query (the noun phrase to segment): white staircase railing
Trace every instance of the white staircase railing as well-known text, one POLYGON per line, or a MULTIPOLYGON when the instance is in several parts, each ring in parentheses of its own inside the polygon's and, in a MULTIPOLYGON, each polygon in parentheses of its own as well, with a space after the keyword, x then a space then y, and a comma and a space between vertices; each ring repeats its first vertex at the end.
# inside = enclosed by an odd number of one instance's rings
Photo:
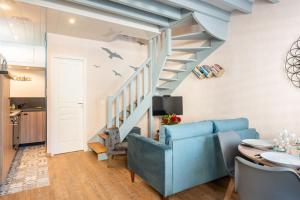
MULTIPOLYGON (((122 140, 126 137, 129 132, 136 124, 148 110, 150 114, 149 121, 153 120, 151 111, 152 101, 153 92, 157 83, 159 79, 159 75, 166 61, 167 54, 170 54, 170 40, 171 36, 169 28, 168 29, 164 31, 163 30, 162 34, 154 38, 149 41, 149 55, 145 62, 140 66, 137 70, 123 85, 114 95, 108 97, 107 120, 107 128, 118 127, 120 131, 121 138, 122 140)), ((153 124, 150 121, 149 124, 153 124)), ((150 135, 151 133, 151 127, 150 129, 150 135)))

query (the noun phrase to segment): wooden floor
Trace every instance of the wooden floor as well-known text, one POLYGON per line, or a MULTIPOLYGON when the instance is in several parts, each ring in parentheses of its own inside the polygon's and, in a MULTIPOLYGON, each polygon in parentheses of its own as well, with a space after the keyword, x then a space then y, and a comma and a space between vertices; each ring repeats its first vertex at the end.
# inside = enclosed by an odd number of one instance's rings
MULTIPOLYGON (((49 166, 50 186, 31 190, 0 197, 1 200, 74 200, 145 200, 160 200, 160 196, 150 187, 138 177, 136 177, 136 182, 132 184, 130 180, 130 174, 124 167, 107 168, 106 161, 97 161, 96 156, 91 152, 76 152, 72 153, 64 154, 49 158, 49 166)), ((170 197, 170 200, 222 200, 229 180, 227 177, 214 182, 202 185, 177 194, 170 197)), ((233 195, 233 200, 237 200, 236 195, 233 195)))

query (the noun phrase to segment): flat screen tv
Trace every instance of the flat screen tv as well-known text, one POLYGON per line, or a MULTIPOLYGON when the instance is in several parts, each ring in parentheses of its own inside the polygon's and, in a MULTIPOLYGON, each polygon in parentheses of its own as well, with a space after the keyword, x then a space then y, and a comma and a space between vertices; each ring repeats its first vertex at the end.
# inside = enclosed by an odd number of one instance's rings
POLYGON ((180 96, 154 96, 153 99, 153 115, 155 116, 159 116, 169 114, 183 115, 183 110, 182 97, 180 96))

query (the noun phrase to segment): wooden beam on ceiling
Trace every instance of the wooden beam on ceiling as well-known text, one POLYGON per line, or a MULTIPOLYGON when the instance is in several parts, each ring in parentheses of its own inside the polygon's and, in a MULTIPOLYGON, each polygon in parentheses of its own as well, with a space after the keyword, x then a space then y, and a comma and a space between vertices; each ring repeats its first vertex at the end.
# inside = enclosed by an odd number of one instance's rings
POLYGON ((252 2, 251 2, 247 0, 223 0, 224 3, 229 6, 233 8, 234 9, 238 10, 245 13, 251 13, 252 9, 252 2))
POLYGON ((131 28, 143 30, 149 32, 156 34, 160 34, 160 30, 159 27, 148 23, 146 23, 133 19, 105 12, 99 12, 99 10, 82 6, 77 4, 72 3, 59 0, 34 0, 36 1, 30 0, 15 0, 18 2, 26 3, 34 5, 48 8, 61 11, 62 12, 70 13, 76 15, 87 17, 95 19, 102 21, 105 21, 129 27, 131 28))
POLYGON ((204 2, 202 2, 198 0, 155 0, 178 8, 183 8, 191 11, 195 11, 224 21, 230 21, 230 17, 231 13, 229 12, 216 7, 204 2))
POLYGON ((169 26, 169 22, 167 18, 159 16, 154 14, 148 13, 126 6, 124 6, 120 4, 108 1, 102 0, 96 0, 98 1, 90 0, 68 0, 66 1, 72 2, 89 7, 109 12, 115 14, 120 15, 131 18, 149 23, 163 27, 167 27, 169 26))
POLYGON ((175 20, 179 20, 182 18, 181 13, 181 9, 175 8, 173 7, 159 2, 146 0, 109 0, 111 1, 131 7, 141 10, 151 13, 169 18, 175 20))

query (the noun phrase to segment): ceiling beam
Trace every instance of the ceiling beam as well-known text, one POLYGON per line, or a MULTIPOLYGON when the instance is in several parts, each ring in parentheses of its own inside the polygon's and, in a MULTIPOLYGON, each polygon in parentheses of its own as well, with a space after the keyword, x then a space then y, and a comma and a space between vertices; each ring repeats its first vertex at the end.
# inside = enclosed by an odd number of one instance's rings
POLYGON ((162 16, 175 20, 179 20, 182 18, 181 11, 180 9, 176 8, 173 7, 159 2, 146 0, 109 0, 111 1, 131 7, 148 12, 158 15, 162 16))
POLYGON ((159 16, 154 14, 143 12, 143 11, 128 7, 129 6, 124 6, 120 4, 104 0, 68 0, 66 1, 72 2, 89 7, 109 12, 115 14, 135 19, 149 23, 163 27, 167 27, 169 26, 169 22, 167 18, 159 16))
POLYGON ((160 33, 159 27, 151 24, 141 22, 141 21, 136 20, 109 13, 103 12, 99 12, 99 10, 81 6, 76 4, 74 4, 59 0, 34 0, 36 1, 30 0, 16 0, 16 1, 30 4, 38 6, 44 7, 69 13, 76 15, 87 17, 95 19, 102 21, 106 21, 115 24, 126 26, 131 28, 143 30, 151 33, 158 34, 160 33))
POLYGON ((227 5, 232 8, 240 11, 246 13, 251 13, 252 9, 252 2, 251 2, 247 0, 223 0, 223 2, 227 5))
POLYGON ((270 1, 272 3, 279 3, 280 0, 267 0, 270 1))
POLYGON ((229 12, 216 7, 204 2, 202 2, 198 0, 155 0, 175 7, 182 8, 192 11, 195 11, 224 21, 230 21, 230 17, 231 13, 229 12))

